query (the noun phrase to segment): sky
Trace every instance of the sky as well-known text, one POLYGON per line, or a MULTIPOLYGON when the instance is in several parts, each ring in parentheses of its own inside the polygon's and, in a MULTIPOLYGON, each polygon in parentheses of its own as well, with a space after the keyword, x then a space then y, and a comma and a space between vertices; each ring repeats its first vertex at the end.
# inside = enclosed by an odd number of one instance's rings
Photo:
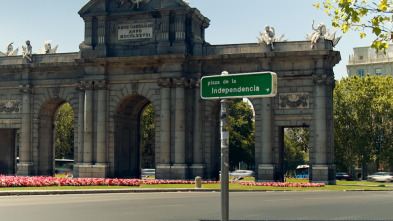
MULTIPOLYGON (((305 35, 314 31, 310 28, 314 19, 315 27, 322 22, 333 32, 334 30, 331 26, 331 19, 321 10, 316 9, 313 4, 323 0, 268 0, 187 0, 191 7, 197 8, 204 16, 210 19, 210 25, 206 31, 206 41, 213 45, 226 44, 257 43, 258 32, 263 32, 265 24, 274 27, 277 36, 284 34, 284 39, 291 41, 305 41, 305 35)), ((79 45, 84 39, 84 22, 77 12, 90 0, 45 0, 23 1, 0 0, 1 11, 0 30, 0 51, 5 52, 8 43, 13 42, 14 49, 19 47, 19 56, 26 40, 30 40, 33 48, 33 53, 40 53, 39 48, 43 48, 45 41, 52 40, 52 47, 59 45, 57 53, 79 52, 79 45)), ((341 52, 341 61, 334 67, 335 79, 339 80, 347 76, 346 66, 354 47, 360 47, 369 46, 374 39, 369 35, 361 40, 358 32, 349 32, 344 35, 334 50, 341 52)), ((343 34, 337 30, 336 37, 343 34)))

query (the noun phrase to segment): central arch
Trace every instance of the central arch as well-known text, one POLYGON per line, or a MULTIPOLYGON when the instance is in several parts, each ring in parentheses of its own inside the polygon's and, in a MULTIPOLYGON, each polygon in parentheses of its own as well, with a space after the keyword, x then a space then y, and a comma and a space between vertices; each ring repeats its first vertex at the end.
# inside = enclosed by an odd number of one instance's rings
POLYGON ((151 103, 147 98, 139 95, 132 95, 123 99, 118 106, 115 115, 115 149, 114 151, 115 177, 122 178, 140 178, 141 174, 141 153, 140 155, 141 125, 142 113, 146 106, 151 103))

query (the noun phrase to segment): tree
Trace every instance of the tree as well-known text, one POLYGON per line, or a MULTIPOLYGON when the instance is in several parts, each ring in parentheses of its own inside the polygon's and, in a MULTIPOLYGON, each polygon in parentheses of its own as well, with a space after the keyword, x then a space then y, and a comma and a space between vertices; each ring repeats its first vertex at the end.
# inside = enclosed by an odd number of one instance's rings
POLYGON ((299 128, 289 128, 284 130, 284 174, 294 174, 296 169, 298 165, 308 164, 309 158, 309 129, 301 127, 299 128))
POLYGON ((253 118, 253 111, 250 106, 247 102, 242 101, 242 99, 231 99, 229 103, 229 131, 230 135, 229 142, 229 158, 230 168, 233 169, 238 166, 239 162, 244 162, 250 167, 254 166, 255 162, 255 124, 253 118))
POLYGON ((350 78, 345 78, 336 83, 334 94, 334 122, 335 152, 335 158, 338 171, 339 170, 352 172, 356 163, 359 163, 363 169, 363 174, 367 174, 367 167, 370 162, 379 161, 385 165, 389 166, 393 165, 392 133, 393 115, 393 91, 391 87, 393 80, 391 76, 384 77, 380 76, 371 76, 361 77, 355 76, 350 78), (380 143, 380 135, 383 131, 383 139, 380 143))
POLYGON ((154 108, 152 104, 150 104, 143 110, 142 117, 142 127, 141 131, 142 137, 142 164, 142 168, 154 168, 155 163, 154 159, 155 145, 155 112, 154 108))
POLYGON ((322 4, 321 8, 321 3, 313 4, 317 9, 322 8, 326 14, 332 18, 332 26, 341 29, 344 34, 350 30, 360 31, 360 38, 364 38, 366 35, 366 30, 369 29, 376 37, 371 46, 377 50, 386 50, 389 46, 388 42, 393 38, 392 33, 393 27, 392 25, 393 19, 392 15, 393 11, 393 4, 392 0, 380 0, 369 3, 365 0, 325 0, 322 4))
POLYGON ((55 155, 56 159, 73 159, 74 155, 74 113, 70 104, 68 103, 63 104, 58 110, 56 114, 55 125, 55 155))

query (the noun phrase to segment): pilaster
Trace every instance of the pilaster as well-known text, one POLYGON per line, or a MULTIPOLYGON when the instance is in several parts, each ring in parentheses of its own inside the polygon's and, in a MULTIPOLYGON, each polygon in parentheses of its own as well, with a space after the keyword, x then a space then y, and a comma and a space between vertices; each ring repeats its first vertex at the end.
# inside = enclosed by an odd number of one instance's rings
POLYGON ((21 144, 19 152, 19 162, 17 165, 17 175, 24 176, 31 175, 33 167, 32 156, 32 107, 31 109, 32 101, 32 96, 33 90, 31 85, 20 85, 19 90, 22 94, 22 117, 21 140, 21 144))
POLYGON ((92 164, 93 162, 93 130, 94 132, 93 123, 94 116, 93 95, 94 85, 92 81, 88 82, 82 82, 82 84, 85 90, 84 107, 84 140, 83 159, 83 163, 92 164))
POLYGON ((175 159, 174 163, 177 164, 181 164, 179 165, 185 164, 185 90, 186 82, 184 78, 174 78, 173 81, 176 88, 175 91, 176 96, 175 111, 175 159))
POLYGON ((107 161, 107 145, 108 147, 107 140, 107 88, 107 84, 105 80, 97 82, 96 86, 98 90, 98 96, 97 125, 97 151, 96 164, 101 164, 106 165, 107 161))
POLYGON ((170 109, 171 105, 171 101, 170 96, 171 98, 170 88, 173 86, 172 81, 169 77, 165 79, 160 79, 158 80, 158 84, 161 88, 161 98, 160 121, 160 155, 158 164, 169 165, 170 165, 171 160, 170 145, 170 132, 171 128, 170 123, 171 118, 169 117, 171 116, 170 109))
POLYGON ((77 83, 75 86, 76 91, 78 91, 79 100, 78 107, 79 105, 78 112, 78 127, 77 129, 78 133, 77 144, 77 148, 75 152, 76 156, 74 156, 75 161, 76 165, 83 162, 83 156, 84 134, 84 104, 85 92, 84 83, 77 83))
POLYGON ((205 166, 203 163, 203 153, 202 142, 201 115, 201 108, 200 85, 200 79, 192 79, 190 83, 190 88, 191 86, 194 90, 194 125, 193 132, 194 130, 193 137, 193 163, 190 168, 192 177, 201 176, 199 177, 204 177, 204 172, 205 166))

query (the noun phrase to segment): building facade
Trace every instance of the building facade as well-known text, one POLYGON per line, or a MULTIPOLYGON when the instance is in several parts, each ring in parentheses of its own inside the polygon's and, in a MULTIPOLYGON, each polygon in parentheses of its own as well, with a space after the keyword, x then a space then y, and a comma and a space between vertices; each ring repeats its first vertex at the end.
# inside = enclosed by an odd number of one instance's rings
POLYGON ((349 57, 347 68, 347 73, 349 77, 355 76, 365 77, 368 73, 371 77, 373 75, 382 76, 386 76, 392 74, 393 68, 393 49, 391 45, 385 52, 381 51, 377 52, 375 49, 368 47, 358 47, 353 49, 354 52, 352 56, 349 57))

